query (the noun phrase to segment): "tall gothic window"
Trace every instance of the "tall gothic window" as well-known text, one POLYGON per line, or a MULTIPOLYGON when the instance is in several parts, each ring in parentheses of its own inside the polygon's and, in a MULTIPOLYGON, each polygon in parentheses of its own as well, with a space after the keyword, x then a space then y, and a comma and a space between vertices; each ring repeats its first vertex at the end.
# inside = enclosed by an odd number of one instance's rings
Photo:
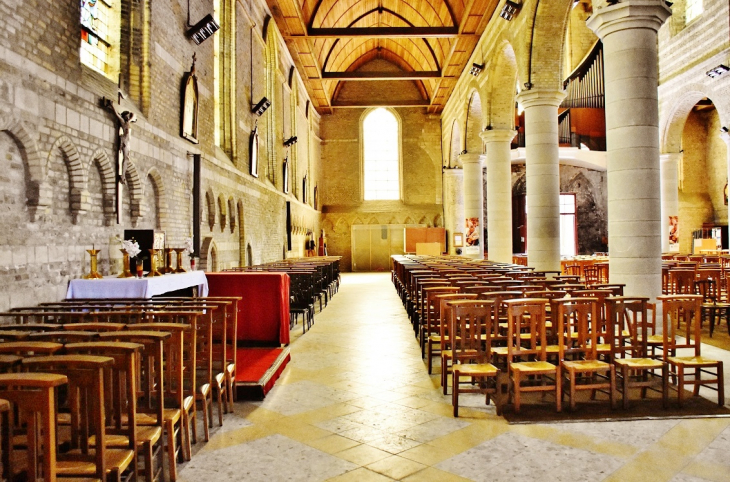
POLYGON ((370 112, 363 121, 363 154, 364 200, 400 200, 400 173, 399 124, 395 116, 385 108, 379 108, 370 112))
POLYGON ((119 69, 119 58, 120 0, 80 0, 80 22, 81 26, 80 61, 85 65, 116 81, 119 69))
POLYGON ((221 29, 214 37, 214 67, 213 71, 214 83, 214 142, 232 159, 236 158, 235 131, 235 47, 234 43, 235 37, 235 3, 231 0, 214 0, 214 18, 219 22, 221 29))

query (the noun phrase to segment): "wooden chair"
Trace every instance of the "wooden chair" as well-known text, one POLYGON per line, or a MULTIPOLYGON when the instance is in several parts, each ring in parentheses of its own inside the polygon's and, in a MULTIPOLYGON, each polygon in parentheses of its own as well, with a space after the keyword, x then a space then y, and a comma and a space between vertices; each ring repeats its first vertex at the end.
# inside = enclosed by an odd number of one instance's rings
POLYGON ((612 296, 624 296, 624 292, 625 284, 619 283, 600 283, 593 286, 593 289, 597 289, 608 290, 612 292, 612 296))
POLYGON ((561 412, 561 366, 547 362, 547 347, 545 317, 547 299, 514 299, 503 301, 507 305, 508 323, 507 348, 507 363, 510 380, 509 398, 510 402, 514 399, 514 411, 519 414, 521 406, 521 396, 523 392, 554 392, 556 402, 556 411, 561 412))
MULTIPOLYGON (((439 357, 450 349, 450 339, 448 330, 445 326, 448 322, 445 317, 445 307, 447 301, 465 300, 478 298, 476 294, 462 293, 448 293, 444 294, 435 294, 433 302, 436 306, 435 325, 436 334, 430 335, 427 341, 426 353, 428 373, 432 374, 433 360, 435 356, 439 357), (433 350, 438 344, 439 350, 433 350)), ((444 360, 442 358, 442 374, 448 366, 443 364, 444 360)))
POLYGON ((669 295, 680 294, 694 294, 695 269, 671 269, 669 272, 669 283, 667 291, 669 295))
POLYGON ((615 390, 622 393, 623 409, 629 409, 630 389, 640 388, 641 397, 645 398, 648 389, 658 390, 662 395, 662 402, 665 409, 668 404, 668 365, 666 361, 649 357, 648 349, 649 329, 653 329, 652 322, 649 318, 648 305, 648 298, 635 298, 613 297, 606 300, 609 323, 614 329, 615 337, 612 346, 612 357, 616 372, 617 381, 615 385, 615 390))
POLYGON ((669 295, 657 297, 662 302, 664 347, 663 354, 665 360, 677 378, 678 403, 680 407, 684 404, 684 385, 690 385, 694 387, 693 392, 694 396, 698 396, 701 385, 718 391, 718 406, 724 406, 724 383, 723 362, 701 356, 701 337, 700 316, 702 297, 698 295, 673 296, 669 295), (689 354, 679 356, 678 350, 689 350, 689 354), (710 375, 710 378, 702 378, 702 374, 710 375), (683 322, 684 328, 680 333, 679 328, 683 322), (678 340, 677 336, 684 337, 682 341, 678 340), (710 387, 716 384, 716 388, 710 387))
POLYGON ((583 269, 583 273, 585 284, 588 286, 592 286, 601 283, 602 281, 600 270, 598 266, 592 265, 594 266, 585 266, 583 269))
POLYGON ((25 468, 25 479, 31 482, 41 481, 48 482, 57 482, 56 417, 55 409, 57 401, 56 388, 69 382, 67 377, 59 374, 39 373, 0 373, 0 399, 8 401, 18 412, 19 422, 25 426, 28 434, 27 461, 22 467, 15 464, 17 458, 13 453, 13 428, 7 416, 8 411, 3 411, 2 436, 2 451, 3 479, 12 480, 25 468))
MULTIPOLYGON (((454 417, 458 417, 459 393, 483 393, 486 397, 486 404, 490 404, 490 396, 496 395, 499 389, 498 380, 500 370, 490 363, 491 359, 491 338, 493 318, 492 303, 484 301, 464 300, 466 301, 451 301, 447 303, 450 307, 449 331, 451 336, 452 384, 452 401, 454 417), (462 377, 468 378, 468 386, 462 386, 462 377)), ((495 398, 497 414, 501 414, 501 406, 495 398)))
POLYGON ((30 333, 28 340, 37 341, 43 341, 54 342, 64 344, 88 341, 92 341, 98 337, 98 333, 88 331, 66 330, 60 330, 58 331, 49 331, 34 333, 30 333))
MULTIPOLYGON (((553 324, 557 326, 556 332, 558 339, 561 370, 569 397, 570 409, 575 410, 576 406, 577 390, 591 390, 591 399, 595 399, 596 391, 607 390, 612 409, 615 405, 613 396, 615 384, 615 370, 613 364, 599 360, 597 348, 600 342, 606 342, 601 338, 611 334, 611 329, 603 330, 607 323, 599 318, 597 298, 584 297, 554 300, 552 304, 553 310, 553 324)), ((564 388, 561 393, 567 393, 564 388)))
POLYGON ((67 408, 70 414, 70 441, 70 451, 57 454, 56 471, 59 476, 68 477, 91 477, 104 480, 121 482, 123 472, 133 467, 135 460, 134 451, 126 449, 106 449, 104 371, 112 365, 114 361, 111 357, 80 355, 56 355, 54 356, 26 358, 23 362, 23 366, 30 371, 56 373, 66 376, 68 380, 68 399, 67 408))
MULTIPOLYGON (((105 377, 106 447, 113 449, 126 449, 134 452, 133 472, 136 480, 138 477, 138 453, 145 453, 148 449, 161 435, 161 429, 153 427, 137 427, 137 392, 139 355, 144 346, 134 343, 108 341, 96 341, 70 344, 65 346, 66 353, 73 354, 104 356, 112 359, 113 363, 106 372, 105 377)), ((150 465, 153 461, 146 457, 143 469, 147 475, 152 473, 150 465)))
POLYGON ((700 323, 703 324, 705 319, 709 319, 709 332, 711 338, 713 334, 716 320, 724 318, 728 326, 729 334, 730 332, 730 303, 720 301, 720 280, 711 277, 694 280, 694 293, 702 296, 700 323))
POLYGON ((460 288, 452 286, 428 286, 423 289, 423 295, 424 300, 422 305, 421 316, 422 323, 420 330, 420 342, 422 350, 422 357, 425 357, 427 340, 430 336, 439 334, 438 327, 438 314, 439 307, 434 301, 436 296, 442 294, 454 294, 460 292, 460 288))
MULTIPOLYGON (((100 340, 105 341, 118 341, 142 345, 139 364, 140 368, 137 373, 138 383, 136 423, 142 427, 152 427, 148 438, 142 440, 138 436, 138 444, 145 462, 145 479, 150 481, 163 479, 163 469, 161 439, 161 433, 164 428, 164 382, 163 378, 164 368, 163 362, 164 346, 164 340, 173 336, 168 332, 124 330, 122 331, 100 333, 100 340)), ((167 442, 174 443, 174 436, 167 442)))
POLYGON ((63 345, 55 342, 37 341, 19 341, 15 342, 10 342, 0 343, 0 354, 9 354, 24 357, 50 355, 58 352, 63 349, 63 345))
MULTIPOLYGON (((182 456, 184 460, 190 460, 192 453, 192 434, 191 423, 195 423, 194 401, 195 395, 194 391, 195 381, 194 357, 186 355, 186 349, 194 353, 195 341, 195 333, 193 328, 196 324, 198 313, 191 313, 193 324, 168 321, 135 325, 138 330, 170 332, 172 336, 164 341, 164 361, 165 399, 164 422, 168 440, 167 447, 171 481, 177 479, 176 461, 178 455, 176 447, 182 448, 182 456), (186 384, 185 377, 193 377, 186 384)), ((170 313, 169 318, 176 317, 180 313, 170 313)))

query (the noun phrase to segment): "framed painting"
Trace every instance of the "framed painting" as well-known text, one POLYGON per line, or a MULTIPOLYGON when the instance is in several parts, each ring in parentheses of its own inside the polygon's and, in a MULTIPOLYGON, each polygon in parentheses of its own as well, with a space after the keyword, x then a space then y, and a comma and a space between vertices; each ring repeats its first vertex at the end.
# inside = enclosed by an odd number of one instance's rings
POLYGON ((258 157, 259 147, 258 128, 256 125, 250 135, 250 174, 254 177, 258 177, 258 157))

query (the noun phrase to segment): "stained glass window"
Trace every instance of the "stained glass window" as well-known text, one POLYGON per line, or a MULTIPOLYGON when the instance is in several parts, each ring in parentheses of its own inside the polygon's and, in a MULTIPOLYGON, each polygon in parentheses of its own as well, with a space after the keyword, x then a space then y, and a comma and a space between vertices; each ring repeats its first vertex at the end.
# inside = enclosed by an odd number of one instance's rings
POLYGON ((80 50, 80 59, 83 64, 111 77, 115 72, 111 64, 112 60, 111 49, 113 44, 110 34, 116 23, 114 19, 115 11, 112 0, 80 0, 81 45, 80 50))

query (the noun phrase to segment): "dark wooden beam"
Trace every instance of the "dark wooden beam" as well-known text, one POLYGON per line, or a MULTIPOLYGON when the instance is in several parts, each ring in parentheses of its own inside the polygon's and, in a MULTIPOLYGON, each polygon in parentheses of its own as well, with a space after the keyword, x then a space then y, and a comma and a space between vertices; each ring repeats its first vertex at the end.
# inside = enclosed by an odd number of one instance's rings
POLYGON ((440 78, 442 74, 440 71, 415 71, 387 72, 365 71, 354 71, 350 72, 322 72, 322 80, 369 81, 388 80, 414 80, 434 78, 440 78))
POLYGON ((347 28, 312 28, 308 29, 307 36, 311 38, 352 38, 356 37, 375 38, 453 38, 459 36, 459 32, 457 27, 351 27, 347 28))
POLYGON ((379 107, 429 107, 430 103, 428 100, 415 100, 413 101, 405 101, 401 102, 385 101, 380 102, 376 101, 354 102, 336 102, 332 103, 331 108, 335 109, 340 108, 356 108, 379 107))

